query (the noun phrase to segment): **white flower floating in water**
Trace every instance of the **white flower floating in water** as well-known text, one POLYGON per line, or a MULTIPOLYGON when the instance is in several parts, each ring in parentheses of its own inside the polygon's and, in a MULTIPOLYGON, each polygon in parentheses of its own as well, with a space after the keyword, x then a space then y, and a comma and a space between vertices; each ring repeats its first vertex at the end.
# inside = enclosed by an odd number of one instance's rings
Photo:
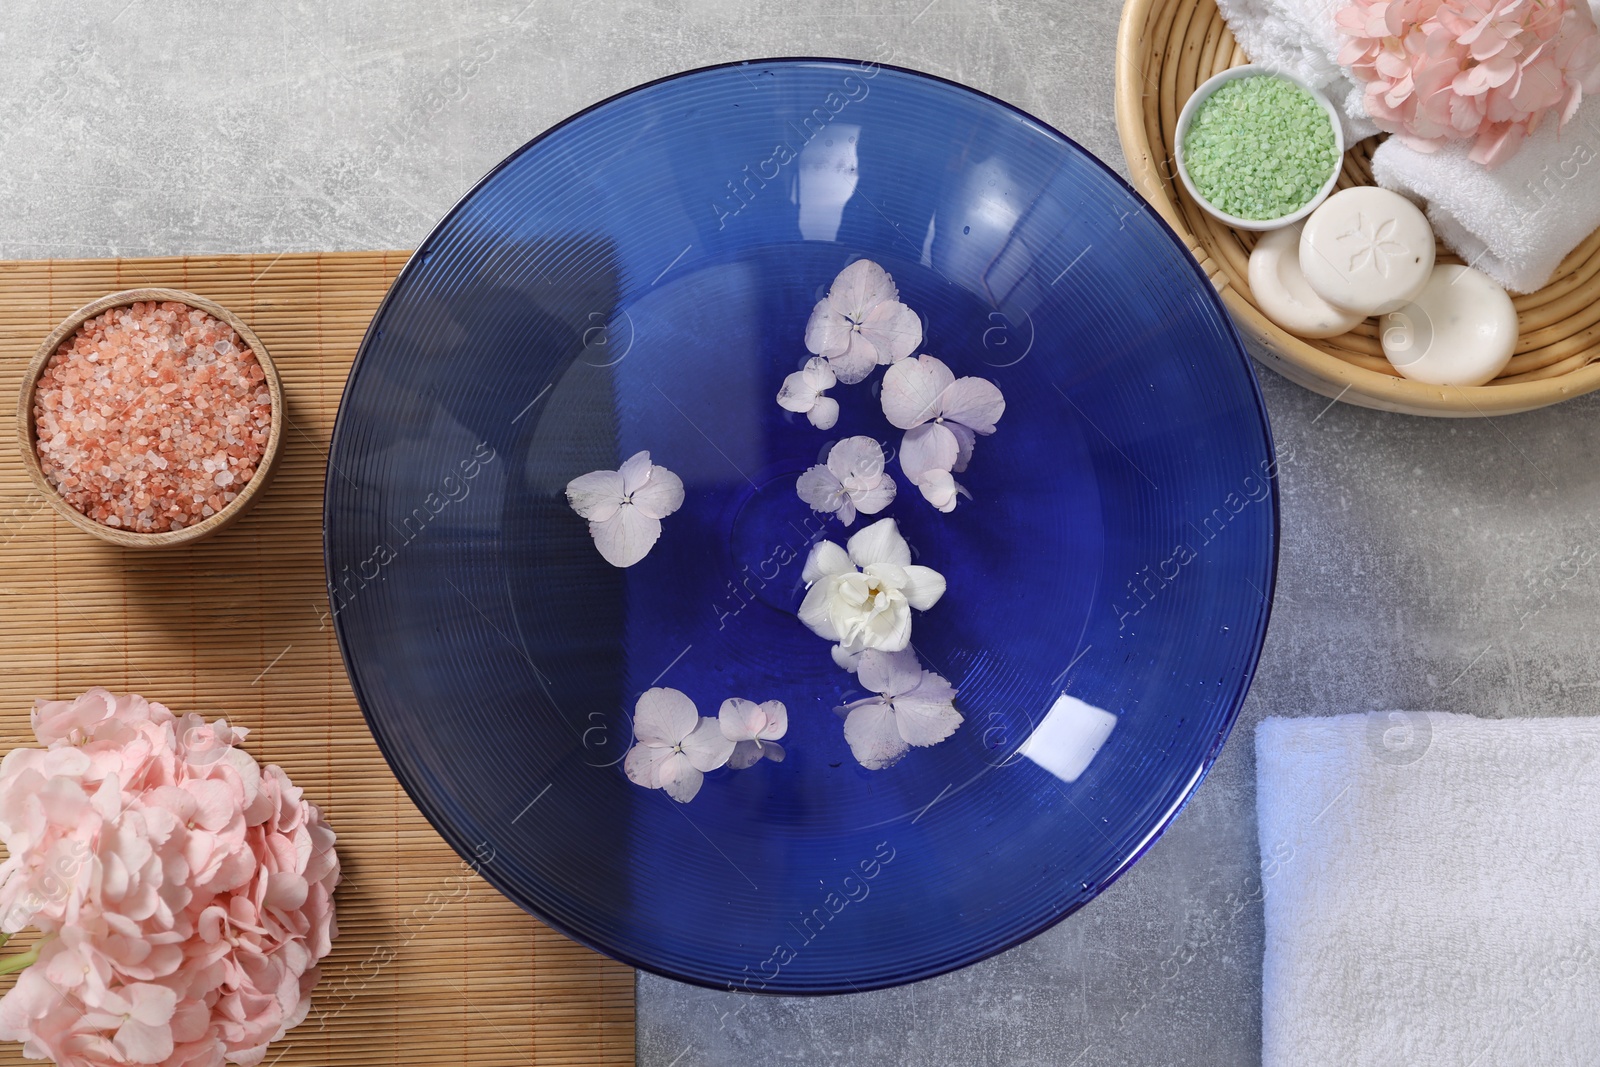
POLYGON ((639 786, 662 789, 673 799, 683 804, 692 800, 702 786, 704 774, 727 764, 737 744, 725 736, 719 719, 700 716, 693 702, 683 693, 674 689, 661 687, 647 690, 637 701, 634 714, 634 735, 637 741, 624 758, 624 770, 629 779, 639 786))
POLYGON ((785 735, 787 727, 787 709, 781 701, 773 700, 759 704, 743 698, 729 698, 723 702, 719 711, 720 728, 724 737, 736 744, 727 765, 734 769, 747 769, 764 758, 780 763, 785 757, 785 750, 776 742, 785 735))
POLYGON ((976 377, 956 378, 947 366, 935 357, 925 355, 895 363, 885 374, 880 397, 884 413, 891 424, 906 431, 899 458, 905 474, 939 510, 947 512, 955 507, 957 493, 966 493, 949 474, 966 470, 977 435, 992 434, 1005 408, 1004 396, 992 382, 976 377))
POLYGON ((836 423, 839 413, 839 405, 837 401, 822 394, 837 383, 836 375, 826 359, 813 355, 803 368, 787 376, 777 396, 777 404, 786 410, 805 414, 814 427, 824 430, 831 429, 836 423))
POLYGON ((964 720, 952 704, 957 692, 942 676, 923 669, 911 650, 895 652, 868 650, 860 656, 858 678, 864 688, 876 694, 835 710, 845 716, 844 735, 856 759, 869 770, 881 770, 899 761, 912 746, 927 747, 949 738, 964 720))
POLYGON ((842 646, 835 651, 836 663, 862 649, 896 651, 906 648, 911 638, 911 609, 928 610, 940 599, 946 588, 944 576, 928 567, 911 564, 910 549, 892 518, 885 518, 851 536, 846 549, 830 541, 819 541, 811 550, 801 575, 809 588, 799 610, 799 618, 815 633, 842 646))
POLYGON ((898 300, 898 291, 890 275, 872 260, 859 260, 846 267, 834 280, 826 297, 816 305, 805 329, 806 349, 828 360, 840 383, 853 384, 866 378, 877 365, 892 363, 910 356, 922 342, 922 325, 916 314, 898 300))
POLYGON ((847 526, 853 523, 858 513, 871 515, 880 512, 892 502, 896 494, 896 484, 886 470, 886 462, 881 446, 870 437, 856 436, 839 441, 830 449, 826 463, 811 467, 797 478, 798 496, 815 511, 835 515, 847 526))
POLYGON ((684 488, 681 479, 671 471, 651 463, 649 451, 640 451, 625 461, 617 471, 595 471, 573 479, 565 488, 572 509, 589 522, 589 530, 602 557, 614 566, 621 568, 629 567, 643 559, 660 536, 662 519, 677 511, 684 501, 684 488))

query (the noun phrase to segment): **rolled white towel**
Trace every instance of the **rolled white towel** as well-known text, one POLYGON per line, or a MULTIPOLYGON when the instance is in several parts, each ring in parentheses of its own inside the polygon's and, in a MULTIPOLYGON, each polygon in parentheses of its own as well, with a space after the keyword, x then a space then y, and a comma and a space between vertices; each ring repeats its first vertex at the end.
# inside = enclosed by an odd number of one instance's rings
POLYGON ((1449 145, 1432 154, 1419 153, 1393 138, 1383 142, 1373 155, 1373 175, 1378 184, 1427 203, 1427 213, 1440 239, 1470 264, 1494 278, 1512 292, 1530 293, 1545 285, 1565 257, 1600 225, 1600 108, 1592 100, 1585 103, 1561 131, 1552 114, 1509 160, 1492 170, 1468 159, 1469 143, 1449 145))
POLYGON ((1600 717, 1491 720, 1445 713, 1376 713, 1263 721, 1256 731, 1257 801, 1265 919, 1262 1032, 1264 1067, 1336 1064, 1352 1067, 1498 1067, 1600 1063, 1600 913, 1594 898, 1600 883, 1600 717))
POLYGON ((1334 13, 1344 0, 1217 0, 1217 5, 1236 40, 1252 62, 1295 75, 1323 91, 1344 112, 1346 143, 1352 144, 1379 131, 1368 117, 1362 99, 1362 89, 1336 61, 1345 39, 1334 22, 1334 13))

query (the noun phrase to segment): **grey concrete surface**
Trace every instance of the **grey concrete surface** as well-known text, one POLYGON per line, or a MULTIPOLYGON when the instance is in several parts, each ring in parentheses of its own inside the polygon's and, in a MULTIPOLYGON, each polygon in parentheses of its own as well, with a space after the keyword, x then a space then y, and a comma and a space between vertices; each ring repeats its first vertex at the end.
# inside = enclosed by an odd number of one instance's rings
MULTIPOLYGON (((1091 906, 1034 941, 962 972, 895 991, 818 1000, 764 999, 712 993, 645 976, 639 980, 639 1062, 647 1067, 776 1063, 970 1067, 981 1064, 1085 1067, 1258 1063, 1261 906, 1245 902, 1256 867, 1251 729, 1262 716, 1402 707, 1455 710, 1488 716, 1594 713, 1600 700, 1600 587, 1592 560, 1600 546, 1600 402, 1590 397, 1530 415, 1478 421, 1421 420, 1336 405, 1263 372, 1275 432, 1294 457, 1283 467, 1283 571, 1265 655, 1237 734, 1193 802, 1143 861, 1091 906)), ((1116 0, 761 0, 509 0, 471 4, 420 0, 326 5, 267 0, 249 6, 133 0, 9 4, 0 48, 0 258, 410 247, 482 172, 528 138, 572 111, 643 80, 706 63, 778 53, 880 57, 966 82, 1030 110, 1122 168, 1111 109, 1116 0)))

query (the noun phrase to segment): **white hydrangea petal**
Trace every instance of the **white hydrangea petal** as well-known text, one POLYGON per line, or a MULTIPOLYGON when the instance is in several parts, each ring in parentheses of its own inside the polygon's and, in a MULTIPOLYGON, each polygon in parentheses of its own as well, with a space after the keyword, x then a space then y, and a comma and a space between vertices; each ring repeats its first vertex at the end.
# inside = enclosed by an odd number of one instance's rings
POLYGON ((982 434, 992 434, 1005 409, 1005 401, 998 387, 986 379, 975 377, 965 377, 956 381, 945 390, 941 404, 944 417, 982 434))
POLYGON ((846 526, 852 525, 857 516, 857 509, 852 496, 847 493, 841 501, 838 511, 835 513, 840 522, 846 526))
POLYGON ((660 764, 657 773, 657 779, 660 787, 674 800, 680 803, 688 803, 699 791, 703 782, 703 773, 693 765, 684 753, 674 753, 660 764))
POLYGON ((787 708, 782 702, 775 699, 761 703, 760 708, 766 720, 766 724, 756 736, 763 741, 774 741, 785 736, 787 729, 787 708))
POLYGON ((594 471, 575 478, 567 484, 565 491, 570 505, 579 516, 592 521, 604 521, 614 516, 625 500, 623 476, 617 471, 594 471))
POLYGON ((867 650, 861 655, 857 674, 859 683, 867 690, 892 697, 912 691, 922 680, 923 670, 915 653, 909 650, 890 652, 867 650))
POLYGON ((924 498, 941 512, 948 513, 955 509, 958 494, 965 494, 965 490, 956 482, 948 470, 932 470, 927 472, 916 483, 924 498))
POLYGON ((844 354, 854 333, 853 325, 834 310, 825 297, 816 304, 806 326, 804 342, 809 352, 830 359, 844 354))
POLYGON ((854 436, 841 440, 832 446, 826 460, 826 467, 842 485, 849 489, 860 489, 875 486, 883 477, 886 465, 882 448, 876 440, 866 436, 854 436))
POLYGON ((864 514, 875 514, 885 509, 895 498, 897 491, 896 483, 889 476, 885 475, 879 485, 874 488, 850 493, 850 498, 856 510, 864 514))
POLYGON ((660 521, 646 514, 639 508, 629 504, 621 507, 607 520, 590 523, 590 533, 602 557, 615 567, 624 568, 634 565, 646 556, 662 532, 660 521))
POLYGON ((743 698, 728 698, 720 705, 718 716, 719 725, 724 737, 735 742, 753 741, 767 724, 766 713, 762 706, 743 698))
POLYGON ((657 687, 645 691, 636 702, 633 719, 633 733, 638 741, 651 747, 670 747, 678 744, 698 726, 700 717, 695 705, 685 693, 669 687, 657 687))
POLYGON ((884 414, 891 424, 903 430, 908 430, 939 415, 942 393, 955 379, 944 362, 925 354, 912 359, 905 359, 895 363, 885 372, 880 398, 884 414))
POLYGON ((967 469, 974 450, 976 436, 973 430, 959 423, 947 422, 943 424, 950 430, 956 440, 958 451, 956 460, 950 469, 957 473, 963 472, 967 469))
POLYGON ((718 718, 702 717, 690 733, 681 743, 682 750, 696 769, 702 771, 712 771, 724 765, 733 751, 735 742, 725 737, 718 718))
POLYGON ((814 394, 823 392, 836 384, 836 374, 827 360, 813 355, 806 363, 800 372, 803 380, 814 394))
POLYGON ((816 511, 829 514, 837 512, 847 499, 843 487, 836 476, 825 465, 812 466, 797 478, 796 489, 799 498, 816 511))
POLYGON ((804 371, 795 371, 786 377, 776 398, 778 405, 784 409, 798 413, 810 412, 818 398, 818 390, 808 382, 804 371))
POLYGON ((660 765, 675 753, 673 749, 664 747, 652 747, 642 744, 637 744, 628 751, 624 761, 624 769, 627 776, 631 781, 640 786, 653 789, 660 785, 658 776, 660 765))
POLYGON ((839 384, 855 384, 865 379, 878 366, 877 349, 859 333, 851 331, 846 347, 838 354, 827 357, 839 384))
POLYGON ((803 567, 802 579, 807 585, 817 582, 819 578, 851 572, 855 569, 845 548, 832 541, 823 540, 816 543, 812 548, 803 567))
POLYGON ((632 493, 631 503, 646 516, 659 520, 667 517, 680 508, 684 501, 685 495, 683 482, 677 474, 658 465, 651 468, 646 482, 632 493))
POLYGON ((959 458, 959 445, 955 433, 946 424, 930 422, 909 429, 903 436, 899 459, 903 471, 912 482, 919 483, 931 471, 950 471, 959 458))
POLYGON ((894 711, 887 705, 879 701, 866 701, 857 705, 847 715, 844 725, 844 736, 854 756, 862 766, 872 770, 884 769, 899 761, 910 749, 898 728, 894 711))
POLYGON ((901 535, 893 518, 885 518, 874 523, 851 536, 846 544, 849 558, 857 567, 864 567, 879 562, 891 563, 902 567, 912 562, 909 545, 901 535))
POLYGON ((806 412, 808 419, 814 427, 823 430, 831 429, 836 424, 840 411, 838 402, 830 397, 820 396, 815 399, 812 407, 806 412))
POLYGON ((889 300, 877 305, 867 315, 861 326, 861 333, 877 350, 879 364, 887 364, 908 358, 920 345, 924 337, 920 319, 908 306, 895 300, 889 300))
POLYGON ((641 450, 630 457, 620 465, 619 472, 622 478, 624 495, 631 495, 644 486, 650 477, 653 465, 648 451, 641 450))
POLYGON ((850 264, 837 275, 829 290, 828 299, 836 311, 859 322, 875 307, 887 301, 897 300, 898 292, 890 275, 874 261, 863 259, 850 264))
POLYGON ((779 763, 783 762, 786 757, 786 749, 776 741, 764 740, 759 742, 763 754, 766 759, 779 763))
POLYGON ((808 591, 798 611, 798 617, 810 629, 819 636, 832 641, 840 641, 840 636, 833 623, 830 602, 832 598, 833 579, 829 577, 815 583, 808 591))
POLYGON ((948 739, 961 724, 964 718, 951 704, 954 694, 941 677, 929 674, 938 684, 931 686, 920 686, 912 692, 895 698, 893 704, 899 734, 908 744, 918 747, 926 747, 948 739))
POLYGON ((946 590, 946 581, 943 575, 929 567, 917 565, 909 565, 904 568, 905 581, 901 589, 911 606, 917 610, 927 610, 936 604, 946 590))
POLYGON ((753 739, 738 741, 727 762, 728 767, 735 770, 743 770, 753 766, 764 757, 762 746, 759 742, 753 739))

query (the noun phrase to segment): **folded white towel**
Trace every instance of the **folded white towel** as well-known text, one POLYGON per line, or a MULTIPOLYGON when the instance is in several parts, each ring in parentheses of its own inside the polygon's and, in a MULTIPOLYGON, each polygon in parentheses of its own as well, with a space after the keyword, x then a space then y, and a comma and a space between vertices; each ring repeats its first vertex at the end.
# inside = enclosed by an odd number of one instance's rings
POLYGON ((1344 0, 1217 0, 1217 6, 1237 41, 1252 62, 1295 75, 1323 91, 1344 112, 1346 142, 1350 144, 1379 132, 1377 126, 1368 118, 1362 99, 1362 89, 1336 61, 1345 39, 1334 22, 1334 13, 1344 0))
POLYGON ((1403 1065, 1407 1067, 1506 1067, 1600 1064, 1600 718, 1486 720, 1444 713, 1372 713, 1325 718, 1267 719, 1256 731, 1258 806, 1266 944, 1263 971, 1263 1067, 1403 1065))
POLYGON ((1427 213, 1439 237, 1470 264, 1492 276, 1511 292, 1532 292, 1545 285, 1567 254, 1600 226, 1600 109, 1592 100, 1585 103, 1561 131, 1551 115, 1513 157, 1492 171, 1468 159, 1469 145, 1450 145, 1431 155, 1418 152, 1391 138, 1379 146, 1373 157, 1373 175, 1378 184, 1427 202, 1427 213))
MULTIPOLYGON (((1600 226, 1600 106, 1590 100, 1558 135, 1553 114, 1511 159, 1493 171, 1468 160, 1466 145, 1445 148, 1434 154, 1421 154, 1391 139, 1374 153, 1373 170, 1377 183, 1427 203, 1428 214, 1443 243, 1513 292, 1531 292, 1545 285, 1566 255, 1600 226)), ((1219 8, 1236 39, 1252 61, 1292 73, 1323 89, 1344 110, 1347 144, 1379 132, 1366 114, 1360 85, 1340 67, 1336 59, 1344 39, 1333 18, 1345 0, 1217 0, 1219 8)), ((1600 0, 1591 0, 1591 8, 1600 20, 1600 0)))

